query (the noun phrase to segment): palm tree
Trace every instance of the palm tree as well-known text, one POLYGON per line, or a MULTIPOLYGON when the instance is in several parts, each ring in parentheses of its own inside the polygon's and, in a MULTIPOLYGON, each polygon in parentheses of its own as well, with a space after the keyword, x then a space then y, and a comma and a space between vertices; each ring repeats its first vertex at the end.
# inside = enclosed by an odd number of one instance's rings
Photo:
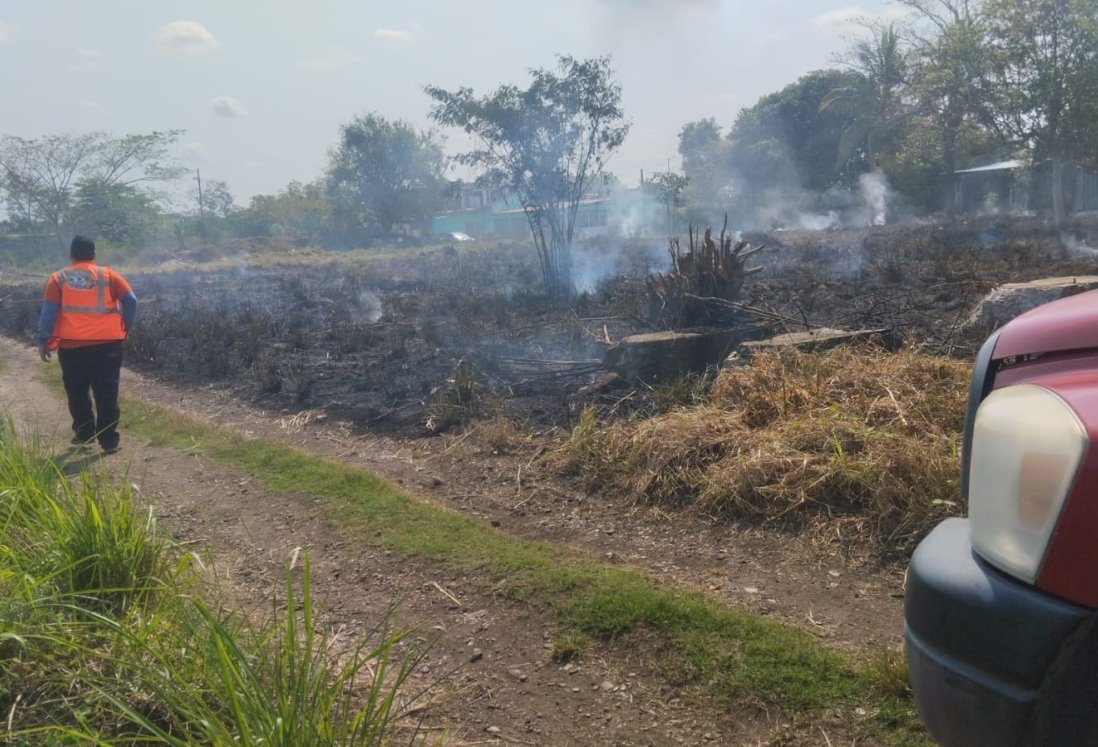
POLYGON ((831 90, 820 103, 820 110, 852 116, 852 124, 844 131, 839 144, 838 163, 844 163, 855 153, 861 151, 865 162, 872 168, 877 162, 879 140, 882 135, 908 114, 902 95, 906 79, 906 58, 899 35, 893 24, 881 27, 871 27, 873 34, 870 38, 857 40, 851 47, 847 63, 855 74, 848 82, 831 90))

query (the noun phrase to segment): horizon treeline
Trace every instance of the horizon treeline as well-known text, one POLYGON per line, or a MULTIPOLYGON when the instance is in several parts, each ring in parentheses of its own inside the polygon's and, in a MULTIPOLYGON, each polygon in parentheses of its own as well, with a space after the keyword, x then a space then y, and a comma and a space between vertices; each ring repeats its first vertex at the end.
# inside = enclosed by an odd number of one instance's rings
MULTIPOLYGON (((813 227, 888 219, 954 213, 973 206, 960 204, 956 171, 997 161, 1017 162, 1008 205, 1000 188, 988 186, 977 207, 990 212, 1020 208, 1048 215, 1057 224, 1082 205, 1083 184, 1098 171, 1098 5, 1091 0, 896 0, 911 13, 903 23, 866 22, 835 64, 806 74, 730 117, 715 112, 684 124, 678 136, 682 171, 642 175, 642 189, 682 225, 711 223, 727 212, 735 217, 736 228, 813 227)), ((339 127, 323 175, 310 182, 292 181, 276 193, 257 195, 239 206, 225 181, 182 167, 172 156, 183 130, 119 135, 99 131, 28 138, 0 135, 0 253, 34 255, 47 248, 63 247, 74 232, 93 235, 109 252, 123 257, 144 247, 185 248, 228 239, 262 237, 335 250, 397 240, 415 242, 429 236, 431 216, 459 206, 465 182, 447 178, 448 164, 441 133, 371 111, 339 127)), ((608 174, 597 182, 610 191, 621 182, 608 174)))

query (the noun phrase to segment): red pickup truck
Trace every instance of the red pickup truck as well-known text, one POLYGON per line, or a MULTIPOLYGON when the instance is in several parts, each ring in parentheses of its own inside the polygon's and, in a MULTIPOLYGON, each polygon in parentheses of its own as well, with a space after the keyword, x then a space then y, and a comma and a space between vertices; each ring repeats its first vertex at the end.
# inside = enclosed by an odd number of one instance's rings
POLYGON ((1017 317, 990 337, 976 358, 969 395, 962 455, 962 490, 968 506, 968 519, 946 519, 919 544, 910 562, 905 599, 905 640, 911 682, 919 712, 931 735, 943 745, 1005 747, 1012 745, 1098 745, 1098 339, 1098 294, 1097 290, 1054 301, 1017 317))

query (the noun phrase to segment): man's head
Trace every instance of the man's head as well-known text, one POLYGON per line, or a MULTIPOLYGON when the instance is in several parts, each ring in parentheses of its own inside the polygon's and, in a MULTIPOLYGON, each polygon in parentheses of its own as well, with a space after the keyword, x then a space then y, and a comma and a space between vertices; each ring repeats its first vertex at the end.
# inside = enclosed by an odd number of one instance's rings
POLYGON ((94 260, 95 256, 95 244, 93 240, 82 235, 78 235, 73 238, 70 248, 70 255, 73 260, 78 261, 94 260))

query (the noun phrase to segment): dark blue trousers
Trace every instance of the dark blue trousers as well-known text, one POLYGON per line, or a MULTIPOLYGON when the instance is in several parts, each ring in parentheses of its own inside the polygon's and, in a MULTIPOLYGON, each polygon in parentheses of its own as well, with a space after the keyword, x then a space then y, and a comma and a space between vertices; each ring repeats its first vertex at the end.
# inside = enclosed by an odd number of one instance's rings
POLYGON ((105 343, 73 348, 59 348, 58 355, 70 414, 73 420, 72 427, 77 441, 90 442, 97 439, 103 449, 117 448, 119 440, 117 429, 120 414, 118 400, 123 344, 121 340, 105 343))

